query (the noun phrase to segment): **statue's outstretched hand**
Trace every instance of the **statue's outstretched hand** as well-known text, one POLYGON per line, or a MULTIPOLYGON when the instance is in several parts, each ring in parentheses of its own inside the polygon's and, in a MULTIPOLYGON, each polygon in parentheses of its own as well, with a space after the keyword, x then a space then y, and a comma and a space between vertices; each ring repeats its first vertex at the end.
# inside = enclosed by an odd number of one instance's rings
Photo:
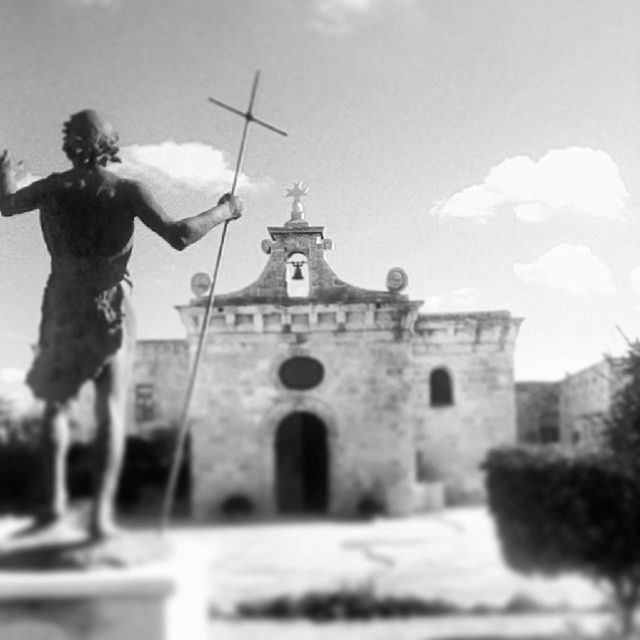
POLYGON ((241 198, 237 196, 233 196, 227 192, 220 198, 218 202, 218 206, 227 205, 229 213, 228 220, 233 220, 241 217, 243 210, 244 205, 241 198))
POLYGON ((14 166, 13 160, 8 150, 4 150, 0 157, 0 173, 4 175, 14 174, 24 171, 24 162, 22 161, 19 162, 14 166))
POLYGON ((8 150, 4 150, 0 158, 0 172, 5 173, 9 173, 12 168, 12 161, 8 150))

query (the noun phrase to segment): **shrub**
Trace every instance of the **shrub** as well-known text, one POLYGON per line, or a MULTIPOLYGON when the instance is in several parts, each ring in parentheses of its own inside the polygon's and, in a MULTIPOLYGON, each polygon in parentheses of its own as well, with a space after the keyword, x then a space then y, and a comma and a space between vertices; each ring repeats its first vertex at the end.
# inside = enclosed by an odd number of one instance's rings
POLYGON ((376 516, 383 515, 386 513, 386 508, 383 500, 369 492, 361 497, 356 506, 356 511, 359 517, 366 519, 370 519, 376 516))
POLYGON ((309 619, 319 623, 336 620, 349 620, 403 618, 416 616, 427 617, 437 617, 463 615, 489 615, 555 612, 560 609, 539 603, 527 596, 518 595, 503 606, 495 606, 479 604, 473 607, 464 607, 448 601, 439 599, 426 599, 415 596, 377 594, 369 583, 349 587, 344 587, 329 591, 312 591, 301 595, 293 596, 280 595, 269 599, 238 603, 235 614, 242 618, 309 619))
MULTIPOLYGON (((28 514, 33 512, 42 495, 40 474, 41 456, 37 437, 20 439, 13 439, 0 445, 0 513, 28 514)), ((117 502, 119 507, 125 509, 135 506, 143 489, 150 486, 164 491, 168 479, 174 438, 173 434, 163 432, 147 438, 131 436, 127 438, 124 461, 118 489, 117 502)), ((93 492, 94 458, 94 443, 73 442, 69 447, 66 472, 67 487, 71 498, 90 498, 93 492)), ((189 473, 188 456, 186 456, 178 477, 177 496, 184 499, 189 492, 189 473)))
POLYGON ((26 514, 32 511, 37 500, 38 476, 37 471, 40 465, 39 451, 33 445, 19 441, 12 441, 0 446, 0 513, 26 514))
POLYGON ((242 494, 232 494, 223 500, 220 507, 221 513, 226 517, 232 519, 240 519, 247 518, 253 514, 255 510, 255 506, 252 500, 248 497, 242 494))
POLYGON ((506 562, 515 569, 527 574, 536 572, 549 575, 556 575, 565 572, 579 572, 609 583, 621 609, 624 633, 630 633, 634 609, 640 588, 640 485, 626 467, 617 464, 615 458, 605 454, 571 457, 555 452, 512 448, 491 451, 486 462, 489 507, 495 519, 506 562))

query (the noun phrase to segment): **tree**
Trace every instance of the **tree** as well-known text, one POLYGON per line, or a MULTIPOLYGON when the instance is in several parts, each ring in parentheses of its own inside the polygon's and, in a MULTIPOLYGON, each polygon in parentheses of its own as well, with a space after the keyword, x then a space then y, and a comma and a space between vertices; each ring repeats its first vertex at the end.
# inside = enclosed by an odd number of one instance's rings
POLYGON ((506 448, 492 451, 485 464, 490 508, 496 522, 505 559, 512 568, 526 574, 537 573, 554 576, 566 572, 577 572, 609 584, 619 609, 623 637, 629 636, 633 629, 633 615, 640 592, 640 482, 611 456, 605 453, 571 456, 555 451, 528 450, 523 448, 506 448))
POLYGON ((614 392, 609 412, 605 419, 605 426, 602 436, 602 442, 604 450, 610 453, 617 461, 621 465, 636 477, 640 483, 640 343, 637 341, 633 343, 629 342, 629 350, 622 363, 618 367, 618 378, 611 381, 617 388, 614 392))
POLYGON ((605 418, 598 451, 569 453, 512 448, 493 450, 485 463, 490 509, 496 521, 505 559, 510 566, 520 572, 555 575, 566 572, 578 572, 609 584, 620 614, 622 637, 630 637, 634 628, 634 613, 640 599, 640 343, 635 342, 622 362, 611 367, 616 374, 611 383, 615 386, 609 413, 605 418))

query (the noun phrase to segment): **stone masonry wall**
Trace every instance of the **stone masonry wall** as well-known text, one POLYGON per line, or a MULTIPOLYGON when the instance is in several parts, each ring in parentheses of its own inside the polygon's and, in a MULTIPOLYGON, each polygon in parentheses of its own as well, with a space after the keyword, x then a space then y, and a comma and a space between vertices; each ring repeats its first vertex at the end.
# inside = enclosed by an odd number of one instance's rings
POLYGON ((388 504, 392 513, 406 513, 410 508, 410 486, 413 479, 413 438, 408 412, 411 370, 409 345, 390 330, 353 332, 329 331, 303 335, 292 333, 256 334, 214 334, 207 348, 193 406, 193 436, 194 510, 197 517, 207 519, 216 516, 221 501, 230 494, 240 493, 250 497, 262 515, 275 513, 275 434, 281 420, 292 411, 310 411, 323 420, 328 430, 329 454, 329 512, 335 516, 353 514, 358 501, 366 494, 374 493, 388 504), (293 355, 309 355, 324 363, 325 375, 321 385, 309 391, 293 391, 284 387, 278 377, 279 364, 293 355))
POLYGON ((177 427, 184 402, 189 373, 189 353, 186 340, 141 340, 136 343, 136 352, 127 405, 127 418, 128 432, 133 435, 143 435, 159 428, 177 427), (136 387, 141 384, 152 385, 153 418, 149 420, 139 420, 136 416, 136 387))
POLYGON ((439 316, 419 316, 413 348, 414 385, 411 403, 416 437, 415 446, 422 459, 445 483, 448 502, 475 500, 484 494, 483 476, 480 466, 491 447, 516 443, 516 416, 513 371, 513 346, 520 321, 507 315, 497 314, 454 314, 439 316), (429 378, 432 369, 443 366, 449 373, 453 383, 453 404, 446 406, 431 406, 429 378))

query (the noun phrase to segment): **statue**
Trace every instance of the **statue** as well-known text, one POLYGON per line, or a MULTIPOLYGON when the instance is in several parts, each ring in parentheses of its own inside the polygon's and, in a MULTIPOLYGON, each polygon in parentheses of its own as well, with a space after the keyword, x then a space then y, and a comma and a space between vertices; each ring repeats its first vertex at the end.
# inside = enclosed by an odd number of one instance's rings
POLYGON ((31 532, 55 529, 67 514, 68 500, 65 484, 65 462, 69 439, 69 405, 85 381, 92 380, 95 386, 97 427, 94 495, 88 523, 89 540, 96 542, 111 539, 117 531, 114 520, 114 505, 125 441, 125 404, 135 339, 135 322, 130 297, 131 282, 127 269, 133 246, 134 221, 136 217, 175 249, 180 250, 199 240, 220 223, 241 217, 243 201, 226 193, 212 209, 176 221, 167 216, 146 188, 135 180, 121 178, 105 168, 111 162, 119 162, 118 135, 113 127, 96 111, 84 110, 71 116, 64 126, 62 148, 73 166, 69 171, 53 174, 18 190, 15 185, 15 173, 7 150, 0 157, 0 212, 4 218, 39 209, 42 231, 51 260, 51 271, 45 288, 37 353, 27 377, 27 383, 37 397, 45 401, 42 441, 46 497, 31 532))

